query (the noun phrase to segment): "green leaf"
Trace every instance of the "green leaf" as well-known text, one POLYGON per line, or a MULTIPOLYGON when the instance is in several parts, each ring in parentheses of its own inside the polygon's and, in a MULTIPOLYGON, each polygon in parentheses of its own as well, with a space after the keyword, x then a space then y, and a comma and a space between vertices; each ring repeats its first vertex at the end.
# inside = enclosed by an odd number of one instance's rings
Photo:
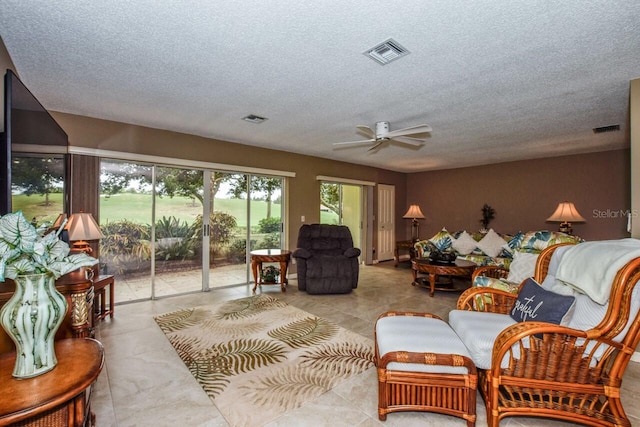
POLYGON ((12 263, 7 265, 5 271, 5 276, 11 279, 15 279, 19 275, 30 274, 37 273, 36 264, 27 258, 22 258, 12 263))
POLYGON ((68 256, 69 252, 69 246, 58 238, 54 232, 44 236, 39 235, 36 229, 27 221, 21 211, 0 217, 0 281, 7 277, 12 279, 21 274, 42 273, 50 272, 56 279, 81 267, 86 267, 96 264, 98 260, 89 256, 85 253, 68 256))
POLYGON ((374 353, 372 347, 361 343, 343 343, 335 343, 325 344, 319 347, 314 348, 301 356, 303 366, 310 366, 321 371, 332 372, 332 376, 347 377, 354 372, 359 373, 370 367, 374 366, 374 353))
POLYGON ((281 341, 293 348, 299 348, 319 344, 328 340, 336 334, 338 326, 322 318, 316 317, 307 317, 307 318, 290 323, 275 329, 268 332, 268 336, 281 341))
POLYGON ((5 241, 11 245, 17 248, 24 253, 32 253, 34 249, 34 245, 37 237, 36 229, 24 218, 22 212, 18 211, 19 212, 7 214, 0 218, 0 233, 5 241))

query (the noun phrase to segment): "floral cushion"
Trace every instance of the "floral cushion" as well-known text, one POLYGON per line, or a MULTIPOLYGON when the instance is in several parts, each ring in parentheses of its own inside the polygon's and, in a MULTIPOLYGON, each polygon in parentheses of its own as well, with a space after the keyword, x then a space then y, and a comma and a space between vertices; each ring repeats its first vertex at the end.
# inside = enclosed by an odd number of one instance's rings
POLYGON ((571 243, 575 244, 584 241, 581 238, 563 233, 545 230, 539 231, 531 231, 526 233, 523 237, 519 245, 518 250, 525 252, 538 253, 550 246, 561 243, 571 243))
POLYGON ((429 239, 429 242, 433 244, 438 251, 444 251, 448 249, 452 246, 453 236, 444 228, 429 239))
POLYGON ((505 279, 502 279, 479 275, 480 276, 476 276, 472 285, 474 287, 487 287, 501 290, 506 291, 512 293, 518 293, 520 283, 516 283, 510 282, 505 279))
POLYGON ((513 236, 503 235, 503 237, 507 242, 507 244, 503 246, 503 250, 501 256, 513 257, 513 254, 520 246, 525 234, 520 231, 513 236))
POLYGON ((511 258, 503 257, 490 257, 486 255, 477 255, 472 253, 467 255, 459 255, 457 258, 470 261, 475 263, 479 266, 496 266, 506 268, 508 269, 511 262, 511 258))

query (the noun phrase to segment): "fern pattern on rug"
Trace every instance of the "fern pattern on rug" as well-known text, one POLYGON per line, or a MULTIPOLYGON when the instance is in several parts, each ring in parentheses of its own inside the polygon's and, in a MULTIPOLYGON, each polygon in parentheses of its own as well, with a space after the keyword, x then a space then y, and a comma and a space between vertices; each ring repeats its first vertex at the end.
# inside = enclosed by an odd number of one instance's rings
POLYGON ((268 295, 262 294, 227 302, 181 310, 154 317, 157 323, 189 370, 231 425, 252 427, 263 425, 285 413, 326 392, 348 378, 374 366, 373 341, 326 320, 294 307, 268 295))

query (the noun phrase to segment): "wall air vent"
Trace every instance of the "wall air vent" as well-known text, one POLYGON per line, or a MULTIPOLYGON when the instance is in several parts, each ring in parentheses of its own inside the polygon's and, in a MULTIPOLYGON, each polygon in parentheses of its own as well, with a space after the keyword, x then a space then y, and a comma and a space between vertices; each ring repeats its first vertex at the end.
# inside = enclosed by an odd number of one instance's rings
POLYGON ((390 38, 374 47, 369 49, 363 53, 382 65, 385 65, 410 53, 409 51, 394 40, 390 38))
POLYGON ((259 124, 268 119, 266 118, 252 114, 249 115, 242 118, 244 120, 251 123, 258 124, 259 124))
POLYGON ((605 126, 601 127, 593 128, 593 132, 597 134, 600 133, 610 132, 619 131, 620 129, 620 125, 608 125, 610 126, 605 126))

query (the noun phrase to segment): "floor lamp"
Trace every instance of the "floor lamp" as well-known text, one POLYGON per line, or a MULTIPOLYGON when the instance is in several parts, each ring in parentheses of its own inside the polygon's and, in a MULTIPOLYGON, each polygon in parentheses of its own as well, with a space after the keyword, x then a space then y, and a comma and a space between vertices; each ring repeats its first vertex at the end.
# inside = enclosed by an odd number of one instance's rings
POLYGON ((419 226, 418 219, 424 219, 425 217, 421 211, 420 207, 417 205, 410 205, 409 209, 408 209, 403 218, 408 219, 412 219, 412 240, 415 241, 419 240, 419 226))

